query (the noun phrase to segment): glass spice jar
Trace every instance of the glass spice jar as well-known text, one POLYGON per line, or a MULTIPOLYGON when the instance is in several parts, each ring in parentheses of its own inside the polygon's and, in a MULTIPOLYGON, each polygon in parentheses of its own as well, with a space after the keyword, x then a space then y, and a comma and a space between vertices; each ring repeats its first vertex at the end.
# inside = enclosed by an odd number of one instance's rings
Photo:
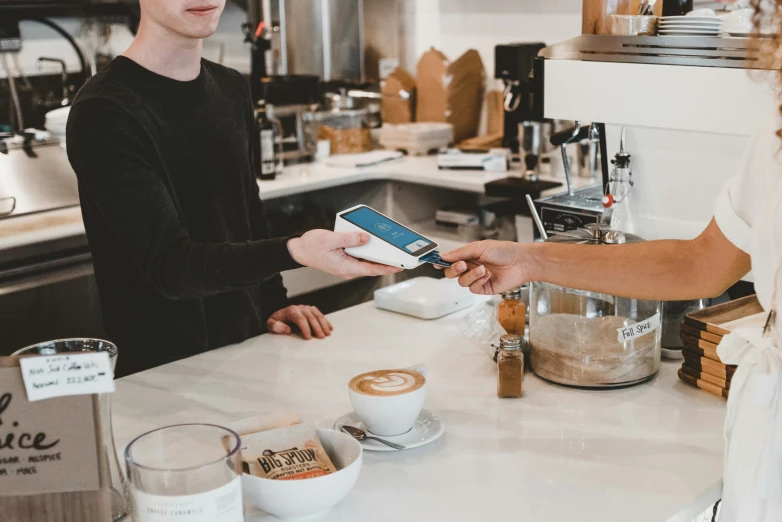
POLYGON ((501 294, 503 299, 497 306, 497 317, 498 321, 507 334, 512 334, 524 337, 526 322, 526 308, 524 304, 521 300, 521 289, 517 288, 501 294))
POLYGON ((500 338, 500 345, 497 357, 498 379, 497 393, 499 398, 517 398, 522 396, 523 390, 524 364, 524 359, 522 351, 522 337, 518 335, 506 334, 500 338))

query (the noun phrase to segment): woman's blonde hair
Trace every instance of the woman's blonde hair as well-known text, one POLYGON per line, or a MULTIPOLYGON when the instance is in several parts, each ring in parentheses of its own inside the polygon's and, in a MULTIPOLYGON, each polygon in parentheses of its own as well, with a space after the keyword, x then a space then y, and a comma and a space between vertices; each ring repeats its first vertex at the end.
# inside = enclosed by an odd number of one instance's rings
MULTIPOLYGON (((782 72, 782 37, 779 30, 782 26, 782 0, 750 0, 750 6, 754 9, 753 20, 753 36, 758 37, 755 41, 759 44, 756 49, 761 68, 779 73, 775 80, 778 88, 782 93, 782 72), (773 28, 772 34, 765 34, 760 38, 762 29, 773 28)), ((782 128, 775 133, 782 140, 782 128)), ((780 101, 780 114, 782 114, 782 101, 780 101)))

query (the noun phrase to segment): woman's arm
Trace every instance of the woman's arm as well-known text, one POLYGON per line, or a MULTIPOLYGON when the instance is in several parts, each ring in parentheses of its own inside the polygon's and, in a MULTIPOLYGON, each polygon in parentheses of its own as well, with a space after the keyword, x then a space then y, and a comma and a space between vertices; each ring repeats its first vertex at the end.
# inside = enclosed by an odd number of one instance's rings
POLYGON ((667 240, 621 245, 571 245, 559 243, 540 243, 524 244, 494 241, 484 241, 471 244, 443 255, 443 259, 455 264, 445 271, 448 278, 458 277, 460 284, 479 294, 495 294, 531 281, 544 281, 564 286, 613 295, 643 299, 680 300, 717 296, 737 281, 751 269, 750 256, 728 241, 713 219, 704 232, 697 238, 689 241, 667 240))

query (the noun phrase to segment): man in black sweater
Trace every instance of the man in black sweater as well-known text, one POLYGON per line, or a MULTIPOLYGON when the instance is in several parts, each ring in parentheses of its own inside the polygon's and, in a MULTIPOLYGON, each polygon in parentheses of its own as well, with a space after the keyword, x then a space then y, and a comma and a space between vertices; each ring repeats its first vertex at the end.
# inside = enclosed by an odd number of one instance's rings
POLYGON ((249 86, 240 73, 201 59, 203 39, 214 32, 226 0, 140 0, 142 17, 139 32, 131 47, 84 86, 72 106, 67 131, 67 154, 78 177, 82 212, 91 250, 107 331, 122 353, 119 372, 127 374, 259 335, 267 330, 279 334, 290 334, 295 324, 305 338, 328 336, 333 326, 315 307, 289 305, 279 272, 305 265, 345 277, 394 273, 395 269, 356 260, 346 255, 343 248, 368 242, 367 234, 342 234, 316 229, 296 238, 271 238, 256 182, 251 141, 255 133, 249 86))

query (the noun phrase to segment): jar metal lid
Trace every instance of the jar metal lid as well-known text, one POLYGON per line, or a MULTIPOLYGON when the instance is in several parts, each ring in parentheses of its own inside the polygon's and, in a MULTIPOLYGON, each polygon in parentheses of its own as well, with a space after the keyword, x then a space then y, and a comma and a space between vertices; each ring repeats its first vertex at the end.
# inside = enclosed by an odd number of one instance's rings
POLYGON ((513 334, 507 334, 500 337, 500 350, 507 350, 511 351, 516 350, 520 350, 521 348, 523 338, 521 336, 513 334))
POLYGON ((521 288, 515 288, 501 293, 503 299, 508 300, 519 300, 521 297, 521 288))

